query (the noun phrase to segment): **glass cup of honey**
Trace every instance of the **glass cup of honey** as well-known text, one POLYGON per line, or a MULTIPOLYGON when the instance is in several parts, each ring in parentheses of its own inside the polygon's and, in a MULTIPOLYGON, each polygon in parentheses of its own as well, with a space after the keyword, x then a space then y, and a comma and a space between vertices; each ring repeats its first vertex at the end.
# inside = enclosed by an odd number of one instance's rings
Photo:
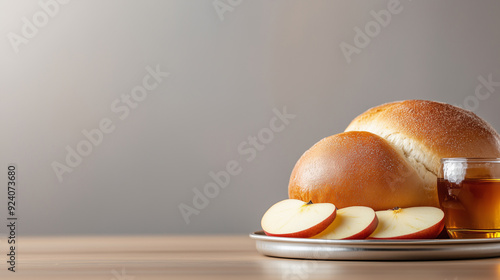
POLYGON ((449 236, 453 238, 500 238, 500 158, 445 158, 441 160, 441 167, 439 171, 437 186, 440 205, 445 214, 445 226, 449 236))

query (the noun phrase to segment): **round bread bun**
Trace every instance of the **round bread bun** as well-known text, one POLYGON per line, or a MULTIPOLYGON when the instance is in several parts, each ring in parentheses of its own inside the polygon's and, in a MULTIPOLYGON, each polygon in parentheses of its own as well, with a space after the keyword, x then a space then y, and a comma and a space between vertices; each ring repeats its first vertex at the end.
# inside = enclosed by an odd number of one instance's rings
POLYGON ((376 210, 389 209, 395 207, 426 206, 439 206, 437 194, 437 177, 441 158, 452 157, 479 157, 496 158, 500 157, 500 137, 493 127, 472 112, 444 103, 420 100, 409 100, 385 104, 368 110, 354 119, 344 133, 325 138, 307 151, 297 163, 291 175, 288 196, 306 201, 331 202, 340 207, 359 205, 370 206, 376 210), (383 184, 379 176, 390 176, 390 182, 396 182, 389 191, 383 184), (410 171, 401 173, 397 170, 407 167, 410 171), (374 141, 374 135, 386 142, 374 141), (348 143, 341 139, 350 139, 348 143), (364 172, 370 175, 371 179, 366 176, 364 172), (380 160, 382 155, 386 161, 380 160), (354 167, 347 166, 347 162, 354 167), (335 152, 329 150, 340 150, 335 152))
POLYGON ((360 131, 352 131, 338 134, 322 139, 302 155, 292 172, 289 187, 289 198, 316 203, 328 202, 333 203, 339 208, 351 206, 366 206, 378 210, 384 210, 396 207, 408 207, 416 205, 436 206, 431 199, 432 195, 425 187, 425 183, 402 154, 397 151, 388 141, 372 133, 360 131))

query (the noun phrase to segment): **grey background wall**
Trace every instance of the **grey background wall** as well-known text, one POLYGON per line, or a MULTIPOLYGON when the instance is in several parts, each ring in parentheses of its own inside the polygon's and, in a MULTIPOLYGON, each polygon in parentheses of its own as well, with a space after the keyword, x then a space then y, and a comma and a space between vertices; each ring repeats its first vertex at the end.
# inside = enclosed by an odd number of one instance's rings
MULTIPOLYGON (((371 1, 228 1, 114 1, 24 1, 2 0, 0 4, 0 117, 0 157, 2 182, 6 181, 6 166, 15 162, 19 170, 18 213, 20 220, 19 232, 23 235, 248 233, 259 229, 261 216, 270 205, 287 197, 287 184, 291 170, 302 153, 321 138, 341 132, 354 117, 370 107, 389 101, 408 99, 430 99, 466 106, 487 120, 499 131, 500 79, 500 1, 494 1, 371 1), (228 164, 234 172, 225 188, 215 188, 210 173, 225 170, 228 164), (207 184, 210 197, 197 200, 198 208, 192 203, 197 191, 202 192, 207 184), (494 81, 489 90, 484 85, 476 95, 481 77, 494 81), (290 119, 273 121, 285 107, 290 119), (187 225, 179 206, 192 212, 187 225), (347 45, 352 54, 345 56, 340 45, 347 45), (382 9, 390 12, 392 18, 383 18, 382 9), (82 131, 90 132, 93 144, 82 131)), ((0 205, 6 204, 6 193, 1 191, 0 205)), ((7 212, 2 205, 1 218, 7 212)))

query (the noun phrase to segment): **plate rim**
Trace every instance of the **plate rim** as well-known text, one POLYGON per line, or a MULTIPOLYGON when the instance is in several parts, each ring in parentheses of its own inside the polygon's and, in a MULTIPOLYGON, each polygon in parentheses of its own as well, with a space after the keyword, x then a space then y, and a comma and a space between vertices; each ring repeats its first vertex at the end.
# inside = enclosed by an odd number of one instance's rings
POLYGON ((448 245, 452 246, 462 244, 475 244, 496 243, 500 243, 500 238, 463 239, 410 239, 388 240, 336 240, 323 239, 301 238, 268 236, 267 237, 262 230, 248 234, 250 238, 255 240, 279 242, 292 243, 320 244, 329 245, 353 245, 374 246, 381 245, 396 246, 407 245, 411 246, 432 245, 448 245))

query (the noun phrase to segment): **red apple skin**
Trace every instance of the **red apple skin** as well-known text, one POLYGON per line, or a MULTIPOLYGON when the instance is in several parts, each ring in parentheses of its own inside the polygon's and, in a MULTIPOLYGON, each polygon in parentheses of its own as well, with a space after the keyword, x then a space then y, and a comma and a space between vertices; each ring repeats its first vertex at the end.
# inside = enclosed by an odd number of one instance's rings
POLYGON ((434 225, 433 226, 418 232, 401 236, 394 237, 382 238, 368 237, 367 239, 387 240, 404 239, 433 239, 437 237, 442 231, 444 227, 444 216, 443 219, 439 222, 434 225))
POLYGON ((335 209, 333 213, 326 219, 320 223, 312 227, 298 232, 287 234, 274 234, 264 231, 265 234, 269 236, 282 237, 303 238, 308 238, 314 236, 318 234, 327 228, 334 220, 335 219, 337 210, 335 209))
POLYGON ((446 225, 441 232, 436 238, 437 239, 450 239, 450 238, 447 232, 446 227, 446 225))
POLYGON ((374 232, 378 225, 378 219, 376 215, 375 214, 375 218, 369 226, 364 230, 360 232, 349 237, 344 238, 341 240, 348 240, 361 239, 365 239, 369 236, 374 232))

